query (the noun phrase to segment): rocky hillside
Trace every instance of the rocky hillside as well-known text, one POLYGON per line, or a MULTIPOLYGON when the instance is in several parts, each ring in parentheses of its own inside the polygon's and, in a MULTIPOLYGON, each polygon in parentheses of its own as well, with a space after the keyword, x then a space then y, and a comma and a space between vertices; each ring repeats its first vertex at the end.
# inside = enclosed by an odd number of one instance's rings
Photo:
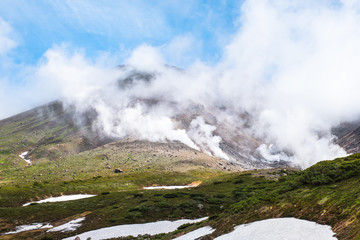
POLYGON ((346 134, 337 140, 337 143, 342 147, 349 153, 359 153, 360 151, 360 127, 357 128, 346 134))
MULTIPOLYGON (((103 171, 110 173, 117 167, 133 172, 145 168, 185 171, 199 167, 229 171, 240 171, 244 169, 240 164, 213 157, 189 147, 179 142, 166 142, 160 143, 138 140, 130 137, 125 139, 116 139, 107 137, 91 128, 91 113, 79 116, 74 112, 64 110, 63 105, 59 102, 55 102, 48 105, 31 110, 4 120, 0 121, 0 154, 2 161, 0 161, 0 172, 5 172, 13 167, 22 168, 28 164, 18 156, 22 153, 27 151, 26 158, 31 159, 32 165, 43 164, 48 164, 56 166, 54 174, 61 176, 65 179, 74 175, 73 171, 68 170, 64 162, 68 161, 70 165, 78 161, 87 161, 89 167, 91 162, 95 163, 93 168, 83 166, 81 170, 82 174, 95 175, 103 171)), ((26 177, 27 181, 31 181, 37 177, 31 175, 26 177)), ((81 169, 76 169, 78 175, 81 169)))
MULTIPOLYGON (((25 151, 29 151, 27 157, 31 158, 34 162, 52 160, 67 156, 74 155, 86 150, 95 149, 106 144, 118 141, 127 142, 137 142, 137 144, 141 144, 137 137, 129 135, 125 138, 120 139, 107 136, 100 130, 94 127, 96 123, 96 112, 88 111, 80 113, 70 106, 65 107, 63 103, 59 102, 54 102, 0 121, 0 152, 9 153, 17 155, 25 151)), ((235 165, 240 169, 250 169, 274 167, 286 166, 286 162, 276 162, 263 161, 261 157, 256 150, 262 142, 240 129, 233 130, 233 126, 222 123, 222 124, 217 123, 215 117, 206 111, 201 107, 195 107, 182 114, 178 114, 173 120, 180 129, 187 129, 195 116, 202 116, 207 124, 217 126, 215 135, 221 136, 220 148, 230 159, 231 165, 235 165)), ((173 146, 183 145, 183 149, 192 154, 197 151, 198 156, 208 157, 203 153, 188 147, 181 143, 177 142, 166 141, 162 143, 168 145, 172 150, 173 146)), ((146 146, 152 145, 151 149, 156 149, 159 144, 143 141, 146 146)), ((167 155, 177 155, 177 154, 173 152, 167 155)), ((219 163, 225 160, 218 159, 219 163)))

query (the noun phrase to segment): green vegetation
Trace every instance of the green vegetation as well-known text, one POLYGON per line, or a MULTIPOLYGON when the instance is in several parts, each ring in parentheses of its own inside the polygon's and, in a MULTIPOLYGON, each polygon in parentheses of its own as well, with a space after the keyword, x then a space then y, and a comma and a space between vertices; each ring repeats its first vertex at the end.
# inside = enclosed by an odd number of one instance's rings
POLYGON ((339 175, 345 165, 347 169, 357 169, 360 159, 358 155, 353 155, 348 157, 319 163, 308 169, 299 172, 287 170, 259 170, 254 172, 240 173, 215 174, 210 172, 193 173, 169 173, 165 172, 154 174, 149 171, 138 175, 126 174, 115 177, 96 177, 88 180, 64 182, 58 185, 52 183, 36 182, 32 186, 22 187, 2 186, 1 190, 2 202, 13 206, 0 208, 1 224, 2 232, 11 231, 14 225, 13 221, 18 220, 22 224, 36 222, 48 222, 55 224, 86 215, 85 223, 74 233, 43 233, 36 231, 19 234, 17 236, 33 238, 40 236, 51 237, 59 239, 76 233, 113 225, 155 221, 165 219, 175 220, 183 217, 192 218, 211 216, 205 223, 182 225, 176 232, 144 238, 157 239, 169 239, 208 224, 217 229, 213 236, 219 235, 232 230, 234 224, 239 224, 274 217, 296 217, 331 225, 337 231, 339 239, 356 239, 360 237, 360 200, 359 174, 344 175, 344 177, 332 178, 339 175), (68 202, 37 204, 21 208, 19 204, 39 194, 52 190, 54 192, 79 193, 78 189, 85 186, 92 186, 92 191, 81 191, 88 193, 98 193, 97 197, 68 202), (176 190, 142 190, 140 186, 149 185, 163 176, 161 184, 186 184, 208 174, 208 178, 202 178, 203 182, 199 187, 176 190), (133 181, 131 187, 106 191, 107 187, 114 186, 115 182, 123 184, 133 181), (265 177, 276 174, 285 175, 276 180, 270 180, 265 177), (16 202, 20 197, 16 192, 27 192, 26 197, 16 202), (324 165, 328 167, 319 174, 319 170, 324 165), (329 178, 328 182, 324 184, 323 179, 329 178), (67 188, 75 191, 65 192, 67 188), (265 176, 254 176, 260 173, 265 176))
POLYGON ((353 155, 343 158, 336 159, 332 161, 324 161, 306 170, 301 173, 300 181, 305 184, 320 185, 335 183, 339 181, 348 179, 352 177, 360 175, 360 154, 353 154, 353 155))

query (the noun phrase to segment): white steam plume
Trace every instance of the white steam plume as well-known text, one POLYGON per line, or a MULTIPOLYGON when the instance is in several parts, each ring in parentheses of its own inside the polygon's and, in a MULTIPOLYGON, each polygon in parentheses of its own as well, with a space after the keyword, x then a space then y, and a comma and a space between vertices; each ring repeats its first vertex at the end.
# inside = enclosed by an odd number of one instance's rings
POLYGON ((108 68, 106 63, 89 61, 80 54, 66 55, 61 48, 48 51, 43 62, 37 72, 37 76, 45 82, 52 81, 51 86, 60 89, 62 96, 70 103, 76 105, 79 112, 93 107, 98 114, 97 127, 102 129, 108 135, 121 137, 131 134, 139 138, 154 141, 179 140, 194 148, 199 148, 225 159, 229 156, 220 149, 220 138, 213 135, 215 123, 222 124, 227 119, 232 119, 231 133, 244 129, 242 116, 245 112, 250 119, 245 131, 265 145, 260 144, 257 152, 261 154, 265 160, 287 160, 302 167, 307 167, 319 161, 345 155, 345 151, 334 143, 331 128, 344 121, 350 121, 360 118, 360 101, 358 91, 360 84, 360 9, 357 1, 343 1, 336 4, 332 1, 295 0, 291 1, 273 0, 245 1, 241 10, 241 27, 232 40, 224 49, 224 58, 212 69, 199 61, 184 71, 164 66, 165 61, 157 48, 143 45, 136 49, 126 63, 126 67, 118 69, 108 68), (202 106, 204 111, 216 119, 210 124, 201 118, 192 119, 180 129, 174 119, 180 114, 187 113, 194 106, 202 106), (146 71, 154 76, 150 81, 135 80, 124 87, 119 87, 118 80, 125 78, 135 70, 146 71))
POLYGON ((352 8, 347 5, 333 6, 330 1, 315 2, 311 1, 247 1, 243 7, 243 26, 232 42, 227 48, 227 54, 223 66, 226 76, 221 83, 221 90, 226 97, 230 96, 229 101, 234 102, 252 113, 256 112, 257 124, 253 128, 255 134, 274 144, 279 148, 293 153, 293 162, 305 167, 323 159, 329 159, 346 154, 340 147, 332 143, 333 137, 330 133, 331 127, 343 121, 350 120, 358 117, 360 108, 359 96, 356 89, 359 85, 360 69, 357 65, 360 59, 360 33, 358 8, 352 8), (232 95, 237 88, 239 97, 232 95))
MULTIPOLYGON (((143 140, 155 141, 180 141, 192 148, 200 150, 187 135, 185 130, 181 129, 176 129, 174 124, 169 117, 159 112, 147 112, 140 103, 133 105, 133 100, 141 97, 140 93, 145 92, 146 84, 141 84, 130 91, 119 89, 117 80, 127 73, 114 68, 108 69, 101 63, 93 63, 86 60, 82 55, 78 53, 72 56, 67 56, 65 48, 57 47, 56 49, 50 50, 45 54, 46 60, 45 64, 41 66, 37 72, 37 78, 42 80, 44 84, 51 79, 53 87, 58 88, 60 91, 65 103, 76 106, 77 111, 82 112, 92 109, 95 109, 98 115, 95 127, 108 136, 119 138, 130 136, 143 140)), ((149 61, 142 63, 146 65, 137 64, 135 68, 144 71, 158 67, 163 69, 164 65, 156 62, 152 65, 151 59, 155 59, 153 55, 158 53, 150 47, 142 46, 139 50, 135 51, 132 57, 136 59, 138 54, 137 51, 145 51, 145 54, 150 54, 149 61)), ((129 63, 135 60, 129 59, 129 63)))
POLYGON ((220 149, 219 145, 222 139, 218 136, 213 136, 213 132, 216 128, 216 127, 205 123, 204 119, 200 116, 192 120, 190 124, 190 128, 188 133, 189 135, 200 148, 206 153, 210 155, 214 155, 220 158, 227 159, 225 160, 230 160, 228 156, 220 149))
POLYGON ((147 114, 142 111, 141 105, 137 105, 133 107, 128 107, 121 109, 109 107, 106 103, 98 103, 94 105, 99 115, 98 122, 98 127, 103 130, 103 132, 112 137, 123 138, 128 136, 132 136, 142 140, 148 140, 153 142, 170 140, 171 141, 179 141, 197 150, 200 150, 188 136, 185 130, 181 129, 175 129, 174 123, 172 122, 170 118, 163 116, 159 116, 152 114, 147 114))

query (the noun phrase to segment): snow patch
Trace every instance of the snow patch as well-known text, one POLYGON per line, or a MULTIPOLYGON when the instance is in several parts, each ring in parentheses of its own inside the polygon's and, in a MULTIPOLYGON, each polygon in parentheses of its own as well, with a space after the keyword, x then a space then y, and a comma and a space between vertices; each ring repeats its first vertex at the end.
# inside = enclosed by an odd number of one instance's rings
POLYGON ((11 231, 6 233, 3 234, 5 235, 14 234, 22 232, 34 230, 41 229, 52 228, 53 226, 49 224, 39 223, 32 223, 34 224, 26 225, 17 226, 15 231, 11 231))
POLYGON ((264 220, 242 225, 236 226, 234 231, 216 238, 214 240, 233 240, 244 239, 261 240, 265 239, 270 240, 280 240, 284 239, 291 240, 333 240, 338 239, 332 236, 336 233, 332 231, 330 226, 317 224, 317 223, 309 221, 292 218, 276 218, 274 219, 270 219, 264 220))
POLYGON ((204 236, 208 235, 214 232, 216 230, 209 226, 204 226, 206 227, 203 227, 193 231, 181 236, 174 239, 172 240, 192 240, 197 239, 204 236))
POLYGON ((31 159, 25 157, 28 153, 28 151, 26 151, 22 153, 18 156, 20 157, 25 161, 29 164, 27 165, 31 165, 31 159))
POLYGON ((107 239, 120 237, 133 236, 143 235, 147 234, 154 235, 162 233, 169 233, 176 230, 180 226, 187 223, 195 223, 203 221, 209 217, 205 217, 203 218, 191 220, 187 219, 183 219, 175 221, 160 221, 141 224, 136 224, 122 225, 110 227, 103 228, 87 232, 74 236, 63 239, 64 240, 73 240, 76 236, 82 239, 86 239, 90 237, 93 240, 107 239))
POLYGON ((51 229, 50 229, 46 232, 54 232, 59 231, 64 232, 73 231, 77 229, 77 228, 81 226, 81 222, 85 220, 85 217, 83 217, 71 221, 62 225, 60 225, 51 229))
POLYGON ((22 206, 27 206, 31 204, 32 203, 40 203, 53 202, 57 202, 68 201, 82 199, 96 196, 97 195, 83 194, 78 194, 76 195, 68 195, 57 197, 52 197, 44 199, 39 201, 26 203, 22 206))

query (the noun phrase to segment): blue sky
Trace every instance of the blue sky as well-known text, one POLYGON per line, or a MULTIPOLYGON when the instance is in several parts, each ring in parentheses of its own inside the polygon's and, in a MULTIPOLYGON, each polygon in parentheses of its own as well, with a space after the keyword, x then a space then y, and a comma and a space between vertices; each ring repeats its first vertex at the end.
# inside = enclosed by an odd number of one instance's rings
POLYGON ((205 1, 195 0, 103 0, 96 1, 85 0, 0 0, 0 118, 6 117, 58 97, 45 92, 37 85, 36 73, 40 66, 46 62, 46 52, 60 46, 70 57, 79 52, 89 61, 97 62, 99 58, 113 59, 108 63, 114 65, 121 64, 126 61, 135 49, 144 44, 154 47, 160 51, 167 64, 185 68, 195 62, 200 61, 210 65, 215 65, 222 57, 223 49, 230 41, 240 26, 239 18, 243 0, 209 0, 205 1), (34 94, 34 90, 43 94, 34 94))
POLYGON ((53 46, 65 43, 69 46, 82 49, 88 57, 94 57, 103 52, 116 53, 120 61, 138 46, 145 43, 154 46, 162 46, 170 42, 176 37, 185 36, 192 39, 192 56, 183 61, 173 63, 179 65, 185 65, 196 58, 209 63, 217 61, 221 56, 221 49, 238 27, 238 21, 242 0, 211 0, 205 1, 179 0, 134 0, 130 1, 124 0, 93 1, 85 0, 74 1, 70 0, 53 0, 49 1, 37 0, 1 0, 0 5, 0 17, 11 26, 13 38, 17 46, 7 53, 16 64, 36 64, 44 53, 53 46))

